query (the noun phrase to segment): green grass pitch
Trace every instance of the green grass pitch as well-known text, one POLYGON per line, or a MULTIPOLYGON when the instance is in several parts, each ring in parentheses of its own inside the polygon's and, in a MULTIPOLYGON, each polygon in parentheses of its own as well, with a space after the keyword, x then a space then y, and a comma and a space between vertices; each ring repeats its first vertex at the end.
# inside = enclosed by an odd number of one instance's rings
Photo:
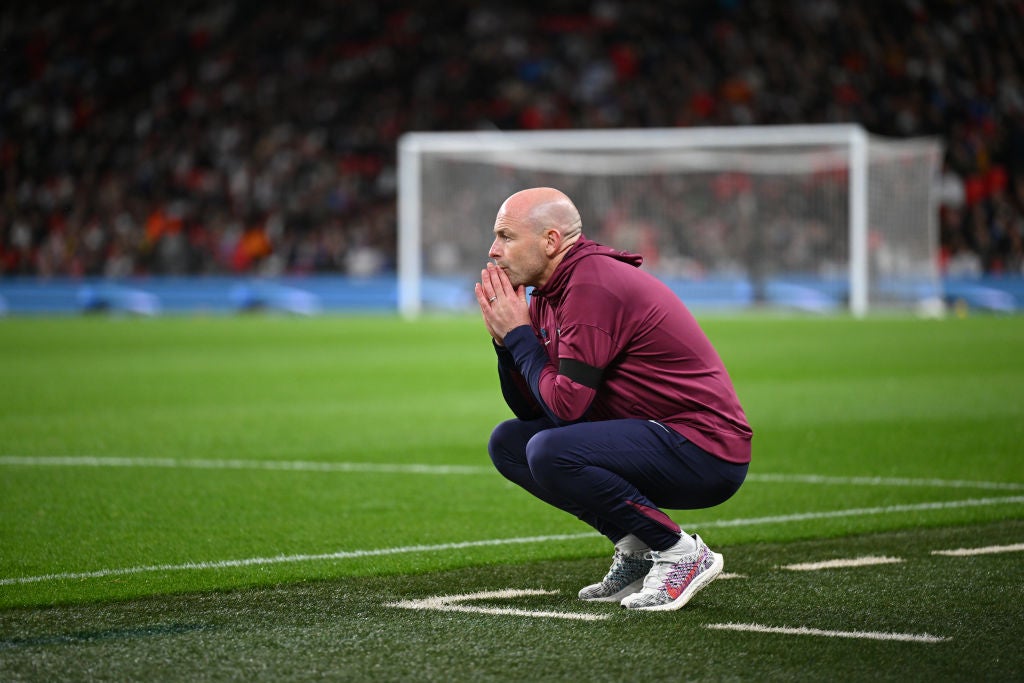
POLYGON ((948 319, 763 317, 700 317, 726 362, 756 434, 750 479, 733 499, 716 509, 673 515, 724 555, 726 574, 678 612, 641 614, 576 601, 574 592, 606 571, 610 548, 581 523, 530 498, 492 472, 484 446, 492 426, 509 415, 499 396, 487 335, 476 317, 429 317, 412 324, 389 316, 8 319, 0 321, 0 680, 637 680, 822 680, 1024 679, 1024 554, 1024 316, 948 319), (862 565, 795 569, 790 565, 857 559, 862 565), (939 551, 982 548, 984 554, 935 554, 939 551))

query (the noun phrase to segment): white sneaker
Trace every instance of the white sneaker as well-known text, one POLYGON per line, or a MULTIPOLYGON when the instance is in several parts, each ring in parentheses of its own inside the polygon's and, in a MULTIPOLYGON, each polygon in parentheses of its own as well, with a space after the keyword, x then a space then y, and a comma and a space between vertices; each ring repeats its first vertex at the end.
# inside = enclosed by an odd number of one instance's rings
POLYGON ((692 552, 667 551, 649 551, 646 556, 653 562, 653 566, 643 581, 643 589, 622 599, 620 604, 625 608, 651 611, 674 610, 681 608, 699 591, 716 578, 722 570, 724 563, 722 555, 712 552, 699 536, 693 535, 697 548, 692 552))
POLYGON ((616 602, 641 590, 645 577, 653 566, 653 562, 646 557, 650 551, 628 553, 616 548, 611 566, 608 572, 601 582, 587 586, 579 591, 580 600, 606 602, 616 602))

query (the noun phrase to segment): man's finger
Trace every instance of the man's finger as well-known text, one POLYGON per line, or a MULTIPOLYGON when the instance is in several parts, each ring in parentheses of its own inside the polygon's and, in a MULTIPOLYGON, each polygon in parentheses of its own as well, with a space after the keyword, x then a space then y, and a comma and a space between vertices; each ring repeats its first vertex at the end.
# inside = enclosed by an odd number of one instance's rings
POLYGON ((488 295, 488 299, 492 296, 503 296, 504 290, 501 280, 502 271, 498 268, 492 268, 487 269, 487 278, 486 285, 490 287, 490 292, 488 295))
POLYGON ((488 263, 488 268, 481 271, 481 277, 480 284, 485 301, 493 301, 493 297, 497 294, 500 288, 494 280, 492 273, 492 267, 488 263))
POLYGON ((482 311, 483 311, 487 302, 488 297, 485 295, 483 287, 479 282, 474 285, 474 292, 479 305, 480 305, 482 311))
POLYGON ((501 267, 494 267, 489 270, 492 277, 492 283, 495 290, 495 294, 509 298, 514 298, 516 295, 516 291, 511 282, 506 272, 501 267))
POLYGON ((503 294, 509 298, 515 298, 516 294, 516 290, 512 285, 510 280, 507 274, 504 270, 499 268, 499 278, 501 285, 503 294))

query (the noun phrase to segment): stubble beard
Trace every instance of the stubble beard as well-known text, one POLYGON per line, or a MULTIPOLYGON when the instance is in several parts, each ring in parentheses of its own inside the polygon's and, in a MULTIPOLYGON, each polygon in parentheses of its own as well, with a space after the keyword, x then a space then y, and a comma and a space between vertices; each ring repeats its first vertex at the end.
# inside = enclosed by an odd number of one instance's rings
POLYGON ((543 272, 543 264, 530 262, 520 263, 518 267, 514 268, 505 263, 495 261, 495 264, 504 271, 514 289, 518 290, 519 287, 524 286, 526 287, 535 286, 541 277, 543 272))
POLYGON ((517 290, 521 283, 519 279, 519 274, 515 271, 511 270, 510 267, 495 260, 495 265, 502 270, 508 278, 513 288, 517 290))

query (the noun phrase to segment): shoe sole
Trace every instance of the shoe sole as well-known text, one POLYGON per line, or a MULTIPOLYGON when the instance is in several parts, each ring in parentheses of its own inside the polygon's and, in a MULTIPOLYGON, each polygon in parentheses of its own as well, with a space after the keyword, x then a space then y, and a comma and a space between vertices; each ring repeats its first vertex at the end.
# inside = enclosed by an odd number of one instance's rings
POLYGON ((638 592, 642 589, 644 579, 641 578, 636 581, 628 585, 613 595, 601 597, 589 598, 580 597, 581 600, 588 602, 619 602, 623 599, 638 592))
POLYGON ((714 561, 711 567, 694 579, 678 597, 671 602, 658 605, 639 607, 632 607, 622 606, 630 609, 648 611, 668 611, 680 609, 699 591, 712 582, 721 572, 724 566, 724 559, 721 554, 713 552, 714 561))

